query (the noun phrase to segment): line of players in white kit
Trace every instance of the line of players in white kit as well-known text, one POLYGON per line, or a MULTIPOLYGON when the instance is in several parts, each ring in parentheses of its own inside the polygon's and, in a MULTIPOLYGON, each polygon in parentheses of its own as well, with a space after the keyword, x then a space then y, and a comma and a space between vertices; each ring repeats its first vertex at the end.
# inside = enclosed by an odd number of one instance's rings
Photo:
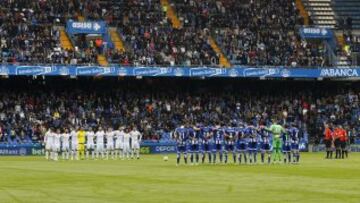
POLYGON ((63 160, 96 159, 126 159, 135 158, 140 159, 140 143, 142 139, 142 135, 135 127, 131 128, 120 127, 118 131, 111 128, 103 129, 100 125, 95 132, 92 127, 85 130, 81 127, 77 129, 70 127, 71 128, 57 129, 49 128, 44 137, 45 151, 45 158, 49 160, 53 160, 57 161, 59 158, 60 152, 63 160))
POLYGON ((272 133, 266 130, 264 126, 260 126, 256 127, 252 125, 247 125, 240 127, 214 126, 190 127, 181 126, 175 130, 174 135, 177 145, 177 165, 180 165, 181 154, 183 154, 185 164, 188 164, 188 155, 190 155, 190 163, 192 164, 205 163, 207 155, 208 163, 217 164, 217 156, 218 154, 220 163, 228 163, 228 157, 231 153, 233 158, 233 163, 256 164, 258 151, 261 155, 261 163, 265 163, 267 157, 267 163, 281 163, 282 161, 285 163, 299 163, 300 156, 299 143, 299 131, 293 123, 292 126, 288 126, 280 139, 280 153, 276 152, 273 148, 275 144, 272 133))

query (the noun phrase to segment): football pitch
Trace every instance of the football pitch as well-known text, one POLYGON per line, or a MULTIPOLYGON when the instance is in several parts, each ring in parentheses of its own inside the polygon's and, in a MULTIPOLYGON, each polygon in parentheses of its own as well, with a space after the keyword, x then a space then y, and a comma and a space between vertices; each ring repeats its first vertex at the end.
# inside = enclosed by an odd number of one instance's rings
POLYGON ((35 202, 138 202, 150 203, 155 202, 275 202, 360 202, 360 153, 351 153, 349 159, 343 160, 324 160, 324 153, 302 153, 301 165, 223 165, 175 166, 175 155, 171 155, 168 162, 164 162, 161 155, 147 155, 138 160, 61 161, 57 162, 46 161, 43 157, 0 157, 0 203, 24 202, 28 203, 35 202))

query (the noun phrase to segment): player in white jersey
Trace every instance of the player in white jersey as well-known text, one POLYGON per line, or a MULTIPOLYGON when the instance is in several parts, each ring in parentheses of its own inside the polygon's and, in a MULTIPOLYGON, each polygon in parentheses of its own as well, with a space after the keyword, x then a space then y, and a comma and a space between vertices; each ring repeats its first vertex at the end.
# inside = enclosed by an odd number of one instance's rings
POLYGON ((47 132, 46 132, 44 137, 45 151, 45 157, 47 160, 52 159, 53 159, 52 146, 54 137, 53 137, 54 135, 51 128, 49 128, 47 132))
POLYGON ((132 139, 131 143, 132 147, 131 145, 131 158, 134 158, 134 153, 136 153, 136 158, 138 159, 140 158, 139 153, 140 155, 140 144, 142 137, 141 133, 138 131, 136 127, 135 126, 131 132, 130 131, 131 141, 132 139))
POLYGON ((101 155, 102 160, 104 157, 104 136, 105 134, 101 126, 98 129, 98 130, 95 135, 96 143, 96 158, 99 158, 100 153, 101 155))
POLYGON ((87 133, 86 131, 86 159, 89 159, 90 152, 91 154, 91 158, 94 159, 95 151, 94 152, 95 148, 94 140, 95 134, 91 127, 87 133))
POLYGON ((61 134, 62 148, 62 159, 66 159, 67 160, 69 159, 70 149, 70 135, 68 129, 65 129, 63 133, 61 134))
POLYGON ((114 132, 112 128, 109 128, 106 133, 106 138, 107 142, 106 149, 107 153, 106 154, 106 159, 108 159, 110 155, 113 160, 115 155, 114 148, 114 140, 115 130, 114 132))
POLYGON ((119 130, 114 131, 115 133, 115 139, 116 137, 115 146, 115 155, 116 159, 117 157, 119 158, 123 158, 123 144, 124 132, 124 128, 122 127, 120 127, 119 130))
POLYGON ((124 133, 123 142, 123 148, 124 158, 126 157, 128 160, 130 157, 130 137, 131 139, 130 130, 128 129, 126 129, 124 133))
POLYGON ((70 136, 71 138, 71 160, 78 160, 78 152, 77 154, 78 142, 77 133, 75 129, 73 128, 71 128, 70 136))
POLYGON ((54 154, 54 160, 57 161, 58 159, 58 153, 60 152, 61 140, 61 134, 59 129, 58 128, 55 134, 54 133, 53 148, 52 150, 54 154))

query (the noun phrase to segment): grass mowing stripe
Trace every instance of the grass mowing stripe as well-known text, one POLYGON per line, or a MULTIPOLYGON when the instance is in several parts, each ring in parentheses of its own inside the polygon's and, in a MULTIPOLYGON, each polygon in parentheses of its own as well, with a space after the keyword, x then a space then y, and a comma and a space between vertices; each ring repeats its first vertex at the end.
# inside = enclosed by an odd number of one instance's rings
POLYGON ((0 202, 126 202, 232 202, 236 201, 251 202, 359 202, 360 196, 360 154, 352 153, 348 160, 325 160, 322 153, 302 153, 301 165, 223 165, 175 166, 175 156, 170 154, 168 162, 164 162, 161 155, 151 155, 143 156, 141 160, 77 161, 48 162, 41 157, 0 157, 0 175, 0 202))

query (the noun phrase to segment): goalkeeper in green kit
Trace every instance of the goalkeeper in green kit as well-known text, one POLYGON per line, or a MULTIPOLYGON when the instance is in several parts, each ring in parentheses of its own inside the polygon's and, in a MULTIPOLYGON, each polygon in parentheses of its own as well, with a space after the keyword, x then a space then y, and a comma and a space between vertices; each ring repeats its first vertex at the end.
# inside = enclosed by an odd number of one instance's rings
POLYGON ((281 125, 277 124, 277 122, 274 118, 273 124, 268 128, 264 128, 268 131, 272 133, 273 137, 272 145, 273 147, 273 154, 272 152, 273 162, 275 163, 278 157, 278 160, 281 164, 282 158, 282 144, 283 146, 282 139, 282 134, 287 132, 285 130, 281 125))

